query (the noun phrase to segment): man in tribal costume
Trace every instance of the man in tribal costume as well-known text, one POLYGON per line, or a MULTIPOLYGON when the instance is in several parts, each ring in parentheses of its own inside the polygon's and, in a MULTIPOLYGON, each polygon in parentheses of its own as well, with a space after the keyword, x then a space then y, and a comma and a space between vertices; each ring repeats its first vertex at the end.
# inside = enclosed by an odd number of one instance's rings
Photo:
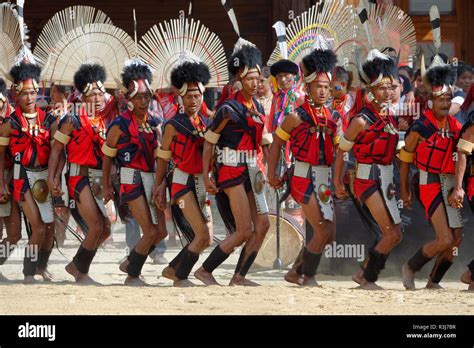
POLYGON ((456 74, 450 65, 444 63, 440 57, 436 56, 431 66, 424 75, 425 86, 428 96, 428 109, 423 112, 420 118, 411 125, 405 138, 405 145, 400 152, 401 166, 400 170, 401 182, 401 194, 405 206, 410 208, 412 201, 408 173, 411 162, 418 168, 420 175, 419 183, 420 199, 424 207, 427 220, 431 223, 435 230, 436 239, 427 243, 404 265, 402 270, 403 284, 407 290, 415 290, 415 273, 436 256, 436 261, 431 273, 426 287, 433 289, 441 288, 439 283, 452 264, 455 255, 455 251, 461 243, 463 222, 458 204, 454 209, 449 203, 450 190, 454 188, 455 159, 456 145, 462 125, 452 116, 448 114, 451 105, 452 93, 451 86, 455 83, 456 74))
POLYGON ((166 237, 166 230, 163 222, 158 227, 158 217, 153 200, 156 164, 156 158, 158 154, 157 129, 160 120, 149 116, 148 111, 153 92, 150 86, 152 73, 149 66, 137 60, 132 60, 124 69, 122 76, 122 84, 128 90, 127 95, 129 109, 113 121, 107 130, 107 138, 102 148, 104 154, 103 169, 104 198, 106 202, 113 199, 113 192, 110 180, 112 162, 114 158, 120 174, 120 205, 127 204, 132 217, 136 220, 143 231, 143 235, 125 261, 120 265, 120 269, 128 274, 124 284, 140 286, 147 284, 140 277, 142 268, 148 256, 159 242, 166 237))
POLYGON ((66 152, 68 164, 67 184, 69 197, 75 202, 73 209, 77 209, 81 219, 85 225, 86 235, 73 259, 66 267, 66 271, 74 277, 77 283, 94 283, 88 274, 90 266, 99 246, 110 234, 110 223, 103 200, 102 179, 102 169, 103 155, 101 150, 106 136, 106 123, 100 112, 105 106, 105 87, 106 73, 104 67, 97 64, 86 64, 81 66, 74 76, 75 88, 82 92, 82 104, 78 114, 69 114, 60 120, 58 131, 53 135, 55 140, 49 161, 49 181, 53 194, 60 196, 62 192, 60 180, 62 169, 60 159, 66 152))
POLYGON ((217 283, 211 273, 227 259, 234 249, 244 244, 230 285, 244 285, 253 286, 257 284, 245 278, 255 259, 269 227, 268 209, 264 194, 264 174, 258 169, 257 158, 259 151, 267 152, 267 147, 272 141, 271 135, 267 132, 264 122, 264 110, 256 99, 259 76, 260 76, 261 54, 255 45, 243 39, 239 38, 228 64, 229 70, 236 78, 239 91, 221 104, 211 125, 206 131, 203 155, 203 174, 207 191, 212 194, 216 194, 218 208, 230 235, 216 247, 198 270, 199 279, 207 283, 217 283), (210 162, 216 146, 217 152, 216 169, 216 181, 208 178, 210 162))

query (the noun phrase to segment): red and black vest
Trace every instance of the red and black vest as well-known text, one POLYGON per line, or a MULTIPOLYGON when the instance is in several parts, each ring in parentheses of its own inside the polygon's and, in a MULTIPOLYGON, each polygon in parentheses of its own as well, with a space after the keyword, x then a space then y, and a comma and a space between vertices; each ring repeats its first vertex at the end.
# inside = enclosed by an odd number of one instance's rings
MULTIPOLYGON (((81 108, 79 115, 71 115, 65 116, 60 122, 59 129, 64 122, 72 122, 74 126, 74 130, 71 134, 71 141, 66 145, 66 149, 68 158, 68 162, 90 167, 96 169, 101 169, 102 165, 103 155, 101 149, 105 140, 99 135, 100 130, 93 126, 85 109, 81 108)), ((104 124, 102 128, 106 128, 104 124)))
POLYGON ((331 166, 334 154, 334 140, 337 128, 336 123, 332 121, 330 112, 328 108, 323 106, 322 108, 324 115, 316 115, 306 100, 296 111, 302 122, 292 130, 289 142, 291 151, 294 157, 299 161, 310 163, 312 165, 322 165, 331 166), (311 117, 311 112, 315 116, 311 117))
POLYGON ((414 131, 420 134, 425 140, 419 143, 414 154, 414 164, 420 169, 430 173, 437 174, 443 173, 450 174, 454 174, 455 170, 455 165, 453 153, 457 151, 456 147, 462 125, 453 117, 449 115, 447 117, 447 122, 449 126, 449 130, 446 135, 446 132, 438 128, 436 120, 432 110, 428 109, 423 113, 419 119, 414 122, 407 133, 414 131))
POLYGON ((149 116, 147 121, 150 126, 152 131, 148 133, 139 131, 139 124, 129 109, 125 113, 118 117, 110 124, 109 129, 116 125, 120 128, 122 134, 117 144, 117 154, 116 161, 119 167, 126 167, 140 170, 146 172, 155 172, 155 165, 154 150, 158 147, 156 129, 159 125, 159 119, 149 116))
POLYGON ((46 114, 44 111, 37 107, 36 108, 39 128, 36 135, 29 132, 29 125, 20 107, 18 105, 9 118, 12 130, 10 144, 10 149, 15 163, 19 163, 26 167, 35 167, 35 163, 38 163, 39 167, 45 167, 47 166, 51 150, 50 139, 50 127, 55 121, 55 117, 50 114, 46 114))
POLYGON ((358 163, 388 165, 392 162, 395 152, 399 137, 398 132, 398 126, 393 117, 387 116, 384 120, 370 105, 361 109, 357 117, 362 117, 368 122, 369 127, 358 134, 353 147, 353 153, 358 163), (392 129, 397 130, 394 135, 388 132, 390 123, 392 125, 392 129))
POLYGON ((178 169, 190 174, 200 174, 203 170, 202 156, 204 141, 203 137, 206 126, 204 119, 198 116, 201 124, 196 128, 192 123, 189 117, 185 114, 178 113, 167 122, 173 125, 177 132, 171 144, 172 159, 178 169))
POLYGON ((217 145, 220 148, 228 147, 235 150, 252 151, 260 151, 260 145, 262 138, 264 126, 264 109, 254 97, 253 102, 259 115, 252 115, 248 108, 244 104, 244 99, 239 91, 232 98, 228 99, 221 104, 216 112, 216 115, 210 127, 214 132, 225 118, 230 120, 223 129, 217 145))

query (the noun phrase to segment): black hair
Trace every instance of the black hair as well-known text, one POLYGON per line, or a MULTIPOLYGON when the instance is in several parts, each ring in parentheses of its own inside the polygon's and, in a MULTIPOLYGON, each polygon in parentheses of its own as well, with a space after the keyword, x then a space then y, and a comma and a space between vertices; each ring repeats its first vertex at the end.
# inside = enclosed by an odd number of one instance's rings
POLYGON ((333 73, 337 62, 337 57, 332 50, 325 50, 315 49, 309 54, 304 57, 302 61, 304 66, 307 71, 304 73, 309 74, 314 72, 318 72, 333 73))
POLYGON ((104 83, 107 78, 107 75, 104 67, 98 64, 82 64, 74 76, 74 84, 77 90, 82 93, 86 85, 89 83, 100 81, 104 83))
POLYGON ((262 58, 261 51, 256 47, 248 44, 244 44, 238 51, 232 54, 228 62, 228 67, 229 71, 232 75, 236 76, 239 70, 245 66, 247 66, 250 68, 255 68, 257 65, 260 66, 262 65, 262 58))
POLYGON ((128 88, 131 82, 142 79, 147 80, 150 84, 152 81, 152 72, 149 66, 142 63, 132 63, 124 68, 121 75, 122 79, 122 83, 125 88, 128 88))
POLYGON ((13 79, 15 84, 17 84, 22 81, 28 80, 29 79, 33 79, 38 82, 40 81, 41 69, 39 65, 23 62, 18 65, 16 65, 11 68, 10 73, 13 79))
POLYGON ((178 89, 182 87, 184 83, 201 82, 204 86, 210 81, 211 75, 208 66, 202 62, 198 63, 190 62, 185 62, 172 70, 171 75, 171 84, 178 89))

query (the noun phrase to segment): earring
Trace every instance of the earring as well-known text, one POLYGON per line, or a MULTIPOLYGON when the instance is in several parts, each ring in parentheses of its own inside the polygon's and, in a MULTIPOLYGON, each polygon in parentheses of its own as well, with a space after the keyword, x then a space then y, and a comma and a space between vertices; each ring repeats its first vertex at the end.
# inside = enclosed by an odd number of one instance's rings
POLYGON ((243 89, 243 87, 241 81, 237 81, 233 84, 233 88, 235 91, 239 91, 243 89))
POLYGON ((370 104, 375 98, 374 94, 371 92, 369 92, 367 96, 367 99, 370 104))
POLYGON ((127 108, 131 111, 135 110, 134 109, 134 106, 132 102, 130 100, 127 104, 127 108))
POLYGON ((432 100, 428 100, 427 103, 427 107, 430 109, 432 109, 433 105, 433 101, 432 100))

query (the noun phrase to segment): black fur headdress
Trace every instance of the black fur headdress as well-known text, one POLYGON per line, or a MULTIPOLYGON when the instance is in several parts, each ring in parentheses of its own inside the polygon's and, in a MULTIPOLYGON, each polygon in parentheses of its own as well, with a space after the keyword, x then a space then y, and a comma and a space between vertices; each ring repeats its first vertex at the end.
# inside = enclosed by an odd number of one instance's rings
POLYGON ((381 78, 388 77, 394 79, 398 77, 397 67, 394 60, 388 56, 373 48, 369 53, 366 60, 363 64, 359 75, 361 79, 365 84, 370 85, 376 82, 380 82, 381 78))
POLYGON ((99 82, 103 83, 106 81, 107 77, 106 71, 104 67, 98 64, 82 64, 74 76, 74 84, 76 88, 82 93, 88 84, 95 82, 99 82))
POLYGON ((259 71, 262 64, 262 56, 261 52, 255 45, 248 41, 240 38, 235 45, 233 53, 230 58, 228 63, 228 67, 229 71, 232 75, 236 76, 239 70, 246 67, 250 69, 258 68, 259 71))
POLYGON ((450 65, 446 64, 447 65, 433 67, 427 70, 425 76, 426 81, 428 82, 431 87, 438 86, 445 86, 443 85, 449 86, 454 84, 456 80, 456 72, 454 68, 450 65))
POLYGON ((280 73, 282 72, 289 73, 295 75, 297 75, 299 71, 298 65, 291 61, 286 59, 281 59, 272 65, 270 68, 271 75, 275 77, 280 73))
POLYGON ((20 64, 12 67, 10 71, 10 75, 13 79, 13 83, 17 84, 28 79, 32 79, 39 83, 41 76, 41 69, 39 65, 33 64, 26 62, 21 62, 20 64))
POLYGON ((195 62, 187 61, 174 68, 171 74, 171 82, 173 86, 179 90, 183 87, 184 83, 200 82, 204 86, 208 84, 211 77, 209 69, 207 65, 201 62, 195 62))
POLYGON ((337 61, 337 57, 335 53, 331 50, 315 49, 311 53, 304 57, 302 61, 304 68, 306 77, 307 76, 315 72, 318 73, 323 72, 332 74, 335 68, 337 61))
POLYGON ((134 61, 129 64, 125 66, 121 75, 122 79, 122 83, 125 88, 128 88, 131 82, 139 80, 145 80, 149 83, 153 82, 152 81, 152 72, 149 66, 145 64, 138 61, 134 61))

